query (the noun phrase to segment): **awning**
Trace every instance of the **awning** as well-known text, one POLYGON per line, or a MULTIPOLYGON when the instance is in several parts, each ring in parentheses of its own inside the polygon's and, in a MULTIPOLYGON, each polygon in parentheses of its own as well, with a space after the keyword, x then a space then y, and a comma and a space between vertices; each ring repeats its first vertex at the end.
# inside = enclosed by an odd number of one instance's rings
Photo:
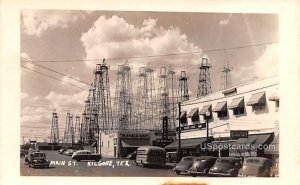
POLYGON ((198 110, 200 109, 196 108, 193 108, 188 114, 188 116, 189 118, 195 116, 199 115, 198 114, 198 110))
MULTIPOLYGON (((182 149, 195 148, 200 145, 204 142, 206 141, 206 137, 204 138, 198 138, 186 139, 182 139, 181 142, 181 147, 182 149)), ((176 141, 166 146, 165 145, 165 149, 176 149, 178 148, 178 144, 179 142, 177 139, 176 141)))
POLYGON ((203 106, 203 107, 199 113, 201 115, 205 115, 206 112, 211 110, 211 104, 207 105, 203 106))
POLYGON ((121 139, 122 147, 127 148, 125 147, 130 148, 136 148, 142 146, 149 145, 149 140, 147 139, 121 139))
POLYGON ((268 144, 272 141, 273 137, 273 133, 268 133, 264 134, 259 134, 253 135, 249 135, 248 138, 239 138, 234 144, 244 145, 249 144, 256 145, 256 146, 264 144, 268 144))
POLYGON ((233 99, 233 100, 228 107, 228 109, 232 109, 239 108, 244 106, 244 98, 242 97, 237 98, 233 99))
POLYGON ((259 93, 253 94, 246 104, 248 106, 252 106, 256 104, 263 103, 264 101, 265 92, 261 92, 259 93))
POLYGON ((182 113, 181 111, 180 118, 181 119, 186 118, 187 113, 188 112, 184 111, 182 113))
POLYGON ((238 139, 234 144, 233 142, 234 148, 232 147, 233 148, 229 150, 229 156, 257 156, 258 154, 258 146, 261 145, 268 144, 272 141, 273 137, 273 133, 265 133, 267 134, 263 134, 249 135, 248 138, 242 138, 238 139))
POLYGON ((279 154, 279 133, 274 139, 269 146, 269 148, 265 149, 264 152, 266 154, 279 154))
POLYGON ((268 100, 271 101, 279 101, 279 97, 277 92, 276 92, 271 95, 273 96, 270 96, 268 100))
POLYGON ((235 143, 235 141, 231 140, 229 141, 215 141, 211 143, 211 147, 209 147, 207 148, 211 151, 217 151, 221 150, 219 151, 224 151, 229 149, 230 144, 235 143))
POLYGON ((215 106, 213 110, 214 112, 218 112, 224 110, 226 110, 227 106, 227 101, 223 101, 225 102, 218 102, 216 106, 215 106))

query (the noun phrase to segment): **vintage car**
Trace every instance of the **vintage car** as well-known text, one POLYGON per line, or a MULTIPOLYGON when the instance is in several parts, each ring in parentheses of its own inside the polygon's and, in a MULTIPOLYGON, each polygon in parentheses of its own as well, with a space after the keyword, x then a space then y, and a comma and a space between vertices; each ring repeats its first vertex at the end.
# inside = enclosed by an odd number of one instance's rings
POLYGON ((178 152, 167 152, 166 155, 166 162, 171 163, 177 162, 178 152))
POLYGON ((181 172, 188 172, 189 169, 192 165, 195 158, 194 156, 185 156, 187 157, 183 157, 180 162, 177 163, 173 170, 175 171, 178 176, 181 172))
POLYGON ((126 158, 131 160, 135 160, 136 158, 136 154, 137 156, 136 150, 135 152, 128 154, 126 158))
POLYGON ((271 171, 271 160, 266 158, 260 157, 248 157, 244 159, 244 163, 242 169, 242 176, 246 177, 250 176, 261 177, 270 177, 271 171))
POLYGON ((62 154, 69 156, 72 156, 73 154, 73 153, 77 152, 73 149, 66 149, 62 154))
POLYGON ((217 157, 209 156, 203 156, 199 157, 196 157, 190 169, 189 170, 190 175, 192 175, 194 177, 198 175, 208 175, 210 169, 214 164, 217 159, 217 157))
POLYGON ((209 171, 209 175, 212 176, 223 176, 234 177, 238 176, 240 170, 242 166, 242 162, 240 158, 228 157, 222 157, 218 158, 213 166, 209 171))
POLYGON ((84 160, 93 161, 91 160, 95 161, 99 161, 101 158, 101 154, 93 154, 88 150, 81 150, 74 152, 72 156, 72 159, 78 161, 84 160))
POLYGON ((63 154, 66 149, 62 148, 58 150, 59 155, 60 154, 63 154))
POLYGON ((34 167, 32 168, 39 167, 45 167, 49 168, 50 160, 49 162, 46 158, 46 154, 42 152, 31 152, 33 153, 29 153, 27 159, 24 160, 27 160, 27 165, 28 163, 29 167, 34 167))

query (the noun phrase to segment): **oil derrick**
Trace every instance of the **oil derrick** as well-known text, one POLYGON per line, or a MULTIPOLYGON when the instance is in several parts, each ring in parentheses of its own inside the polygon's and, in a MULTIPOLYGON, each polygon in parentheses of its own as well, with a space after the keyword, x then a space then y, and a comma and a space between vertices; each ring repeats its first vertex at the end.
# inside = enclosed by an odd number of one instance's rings
POLYGON ((111 100, 110 93, 109 76, 108 69, 109 71, 109 66, 105 64, 105 59, 103 59, 103 63, 101 64, 97 64, 96 66, 94 83, 95 87, 95 110, 97 111, 98 119, 99 129, 104 132, 109 133, 113 131, 116 131, 117 127, 114 125, 112 117, 111 100))
POLYGON ((198 82, 198 86, 197 97, 200 97, 205 96, 211 93, 212 92, 211 88, 210 73, 211 63, 210 65, 207 58, 202 58, 201 64, 199 68, 200 70, 198 82))
POLYGON ((189 99, 188 84, 187 82, 189 78, 187 76, 185 71, 181 71, 181 74, 179 78, 179 101, 181 102, 188 101, 189 99))
POLYGON ((82 140, 85 145, 90 145, 91 143, 91 141, 93 141, 95 137, 94 134, 95 127, 99 126, 97 125, 95 125, 95 120, 94 113, 96 108, 95 101, 95 88, 93 84, 91 84, 91 86, 89 90, 89 94, 87 99, 85 102, 85 107, 84 112, 82 115, 82 125, 81 132, 82 140))
POLYGON ((175 75, 175 71, 171 69, 171 66, 168 70, 167 75, 167 84, 168 88, 169 106, 169 113, 170 111, 169 124, 168 129, 172 130, 175 129, 176 116, 178 111, 177 112, 178 95, 176 81, 175 75))
POLYGON ((59 134, 58 121, 58 117, 56 111, 57 110, 53 110, 52 117, 51 133, 50 139, 50 143, 59 143, 59 134))
POLYGON ((80 119, 80 115, 77 114, 75 118, 75 122, 74 133, 74 142, 76 143, 80 141, 81 143, 81 128, 80 119))
POLYGON ((118 66, 115 97, 115 108, 116 118, 115 122, 118 128, 118 130, 123 131, 128 131, 133 130, 133 98, 132 94, 131 73, 131 69, 127 61, 125 64, 121 65, 118 66))
POLYGON ((163 124, 163 118, 166 117, 168 118, 168 127, 170 123, 169 118, 170 120, 170 111, 169 94, 168 82, 167 78, 168 76, 167 74, 166 67, 162 67, 160 68, 159 83, 159 88, 160 104, 159 111, 160 109, 159 116, 159 122, 158 129, 162 129, 163 124))
POLYGON ((228 61, 226 61, 226 62, 220 72, 221 72, 221 84, 223 89, 227 89, 227 88, 231 87, 232 83, 231 85, 231 78, 230 73, 232 69, 229 66, 228 61))
POLYGON ((64 136, 64 143, 74 143, 74 135, 73 120, 73 115, 72 115, 69 113, 67 113, 66 122, 64 136))
POLYGON ((141 67, 139 68, 138 81, 136 106, 135 122, 134 129, 143 130, 150 130, 155 128, 155 124, 159 123, 158 122, 157 115, 157 110, 156 101, 154 79, 153 69, 149 67, 141 67))

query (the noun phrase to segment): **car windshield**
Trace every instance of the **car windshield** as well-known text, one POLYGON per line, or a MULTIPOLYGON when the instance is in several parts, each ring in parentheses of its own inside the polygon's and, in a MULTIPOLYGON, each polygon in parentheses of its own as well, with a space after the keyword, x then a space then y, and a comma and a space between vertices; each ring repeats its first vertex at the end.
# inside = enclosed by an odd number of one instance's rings
POLYGON ((205 159, 196 159, 195 161, 201 162, 205 162, 207 160, 205 159))
POLYGON ((250 163, 257 164, 261 163, 261 161, 257 159, 249 159, 245 161, 247 162, 245 163, 250 163))
POLYGON ((43 153, 35 153, 31 156, 36 157, 44 157, 46 155, 43 153))
POLYGON ((218 158, 217 163, 221 163, 230 164, 230 160, 228 159, 219 159, 218 158))
POLYGON ((193 161, 193 158, 189 157, 186 157, 181 160, 183 161, 193 161))

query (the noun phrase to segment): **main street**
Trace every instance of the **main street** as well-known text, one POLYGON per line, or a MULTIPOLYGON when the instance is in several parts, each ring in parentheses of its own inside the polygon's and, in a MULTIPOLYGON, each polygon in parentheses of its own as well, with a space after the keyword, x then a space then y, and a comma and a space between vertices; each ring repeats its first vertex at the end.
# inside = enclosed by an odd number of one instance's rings
MULTIPOLYGON (((77 162, 71 159, 71 156, 59 155, 57 151, 43 151, 46 153, 48 161, 51 161, 49 168, 31 168, 24 163, 24 158, 21 158, 20 163, 20 174, 23 176, 93 176, 106 177, 111 176, 144 177, 172 177, 177 176, 173 170, 172 171, 172 166, 167 166, 163 168, 155 167, 146 167, 136 166, 134 160, 122 159, 112 159, 104 158, 98 162, 91 162, 83 161, 77 162)), ((185 176, 184 174, 180 176, 185 176)))

